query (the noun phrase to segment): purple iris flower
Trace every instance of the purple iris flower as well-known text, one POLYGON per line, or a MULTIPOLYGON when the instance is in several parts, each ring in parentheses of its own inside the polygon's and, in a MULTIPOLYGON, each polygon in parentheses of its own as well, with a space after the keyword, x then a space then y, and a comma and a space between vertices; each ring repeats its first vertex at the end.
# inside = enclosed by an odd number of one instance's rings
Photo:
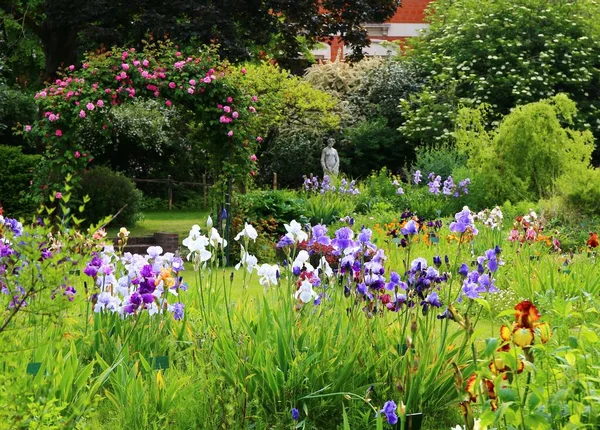
POLYGON ((98 267, 89 264, 85 267, 84 272, 87 276, 92 277, 92 278, 97 276, 98 268, 98 267))
POLYGON ((276 247, 279 248, 284 248, 284 247, 293 245, 294 243, 293 239, 287 236, 287 235, 283 235, 277 244, 276 247))
POLYGON ((418 227, 414 220, 410 219, 401 230, 402 235, 412 235, 417 234, 418 230, 418 227))
POLYGON ((312 227, 312 238, 308 245, 311 245, 317 243, 321 245, 327 246, 331 244, 331 239, 327 235, 327 227, 321 224, 318 224, 312 227))
POLYGON ((372 230, 365 228, 364 226, 358 235, 358 240, 361 244, 366 245, 370 244, 370 242, 372 235, 372 230))
POLYGON ((292 408, 291 411, 291 416, 293 420, 298 421, 300 417, 300 414, 298 409, 296 408, 292 408))
POLYGON ((155 298, 153 294, 149 293, 143 293, 145 294, 141 294, 142 299, 144 303, 145 304, 149 304, 153 302, 155 298))
POLYGON ((142 268, 141 272, 140 270, 140 275, 145 278, 148 278, 153 276, 153 270, 151 265, 144 265, 142 268))
POLYGON ((133 304, 128 304, 123 307, 123 311, 128 314, 133 314, 137 308, 137 306, 133 304))
POLYGON ((495 257, 493 258, 488 260, 487 266, 490 271, 491 272, 493 273, 497 271, 498 267, 498 262, 496 258, 495 257))
POLYGON ((433 262, 436 267, 439 268, 441 266, 442 262, 441 257, 439 256, 434 256, 433 258, 433 262))
POLYGON ((177 273, 183 270, 184 270, 184 262, 182 258, 178 256, 175 256, 173 259, 172 264, 172 268, 175 273, 177 273))
POLYGON ((349 227, 342 227, 335 232, 335 238, 332 240, 332 244, 337 247, 341 250, 345 249, 354 245, 354 243, 352 239, 354 234, 349 227))
POLYGON ((469 267, 464 263, 459 267, 458 272, 461 276, 465 277, 468 275, 469 271, 469 267))
POLYGON ((443 188, 442 193, 445 195, 450 195, 454 193, 455 183, 454 185, 453 179, 451 176, 447 176, 449 177, 443 182, 443 188))
POLYGON ((380 410, 380 414, 381 413, 385 414, 387 420, 390 425, 395 425, 398 421, 398 417, 396 413, 397 407, 397 406, 394 401, 390 401, 385 402, 383 409, 380 410))
POLYGON ((184 304, 178 302, 173 305, 173 315, 174 319, 178 321, 183 319, 184 317, 184 304))
POLYGON ((438 308, 442 306, 442 303, 438 293, 435 291, 429 294, 421 303, 421 305, 425 307, 430 306, 438 307, 438 308))
POLYGON ((466 207, 460 212, 456 213, 455 217, 456 221, 450 224, 450 231, 454 233, 464 233, 470 227, 474 235, 478 234, 478 230, 474 227, 474 220, 472 215, 469 209, 466 207))
POLYGON ((416 170, 418 171, 415 171, 413 180, 416 185, 417 183, 417 185, 421 182, 422 178, 422 175, 420 170, 416 170))

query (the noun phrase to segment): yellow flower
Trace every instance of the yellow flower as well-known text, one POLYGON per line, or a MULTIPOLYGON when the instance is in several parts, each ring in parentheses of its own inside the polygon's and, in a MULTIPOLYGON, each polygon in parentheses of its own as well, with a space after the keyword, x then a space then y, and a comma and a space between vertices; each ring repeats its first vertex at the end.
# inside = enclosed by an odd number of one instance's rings
POLYGON ((525 327, 517 328, 513 333, 513 342, 517 345, 521 347, 527 347, 533 344, 534 336, 533 330, 525 327))

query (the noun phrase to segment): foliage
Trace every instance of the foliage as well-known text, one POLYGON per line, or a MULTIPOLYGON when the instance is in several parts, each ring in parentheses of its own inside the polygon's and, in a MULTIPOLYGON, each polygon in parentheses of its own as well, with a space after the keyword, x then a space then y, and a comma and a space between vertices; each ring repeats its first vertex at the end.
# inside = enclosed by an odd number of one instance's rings
MULTIPOLYGON (((215 53, 205 50, 193 56, 187 56, 168 42, 156 45, 146 45, 143 51, 115 49, 99 55, 90 54, 80 70, 68 70, 63 77, 36 95, 36 101, 45 116, 31 126, 26 126, 25 131, 29 136, 43 139, 45 146, 45 159, 52 173, 59 174, 81 171, 91 159, 83 154, 95 154, 96 146, 90 144, 86 136, 91 130, 109 140, 112 134, 118 132, 111 120, 114 107, 130 103, 139 98, 160 98, 168 108, 176 107, 191 115, 186 130, 190 141, 205 154, 208 167, 215 177, 225 176, 245 183, 254 164, 250 156, 254 151, 254 136, 249 135, 245 126, 248 116, 253 115, 251 95, 246 95, 223 79, 224 74, 235 72, 214 57, 215 53)), ((116 124, 130 125, 129 130, 139 132, 140 122, 153 125, 157 130, 162 128, 162 121, 178 117, 174 114, 166 118, 159 112, 144 114, 145 120, 138 120, 135 107, 131 110, 117 109, 116 124)), ((180 152, 190 148, 179 147, 180 152)))
POLYGON ((317 174, 322 172, 320 161, 322 149, 326 146, 326 140, 330 135, 321 128, 287 125, 283 123, 277 133, 267 145, 259 161, 263 183, 268 186, 272 184, 273 173, 277 173, 278 185, 284 187, 297 187, 301 180, 303 174, 307 172, 317 174))
POLYGON ((257 149, 258 163, 258 172, 257 181, 268 186, 272 183, 273 173, 278 174, 278 183, 282 186, 294 186, 306 169, 317 172, 323 137, 338 127, 337 100, 329 94, 315 88, 300 78, 290 75, 289 72, 271 63, 264 62, 259 64, 245 64, 237 68, 241 73, 230 75, 233 85, 243 87, 246 94, 255 94, 258 98, 257 106, 259 114, 252 116, 247 126, 256 135, 262 137, 257 149))
POLYGON ((142 193, 138 190, 133 182, 120 173, 114 172, 105 167, 99 166, 88 171, 82 178, 80 196, 89 196, 90 201, 86 206, 83 214, 88 224, 95 224, 106 217, 115 215, 120 211, 114 222, 120 225, 134 225, 136 221, 140 216, 140 205, 142 198, 142 193))
POLYGON ((15 0, 1 3, 0 7, 3 12, 12 18, 11 23, 19 24, 21 32, 37 36, 44 50, 46 75, 51 77, 61 65, 76 64, 78 52, 104 45, 108 46, 138 43, 149 35, 158 39, 168 35, 178 42, 197 41, 201 44, 219 43, 221 53, 232 59, 248 58, 263 49, 295 59, 303 47, 312 45, 320 38, 340 33, 344 41, 353 46, 353 53, 356 58, 362 57, 362 48, 370 43, 363 22, 383 22, 394 14, 400 2, 395 0, 354 0, 350 4, 337 0, 304 0, 290 3, 271 0, 263 0, 251 3, 241 3, 230 0, 224 1, 190 1, 175 0, 168 3, 157 1, 134 2, 119 0, 108 5, 98 0, 91 1, 83 5, 75 16, 69 12, 69 3, 63 0, 53 1, 25 1, 15 0))
POLYGON ((203 155, 199 147, 186 139, 187 128, 185 121, 188 117, 188 112, 175 106, 167 107, 163 101, 139 98, 130 103, 117 105, 110 110, 108 117, 113 131, 108 139, 97 132, 93 135, 84 122, 77 132, 77 139, 89 142, 89 148, 93 142, 95 162, 108 165, 115 170, 140 178, 146 177, 163 179, 170 175, 175 179, 183 180, 198 179, 198 172, 205 171, 207 166, 202 163, 203 155))
POLYGON ((0 141, 6 145, 16 145, 24 143, 21 137, 12 133, 12 128, 18 128, 23 124, 28 124, 34 119, 36 112, 36 107, 31 98, 31 94, 10 86, 5 83, 0 76, 0 141))
POLYGON ((357 90, 362 84, 362 79, 374 71, 378 66, 382 64, 382 59, 375 57, 370 57, 353 64, 343 61, 329 61, 313 64, 305 73, 304 78, 316 89, 327 92, 341 99, 357 90))
POLYGON ((425 142, 449 138, 457 109, 461 104, 474 107, 484 102, 490 106, 490 114, 485 124, 492 125, 516 106, 534 102, 564 93, 577 103, 580 113, 573 121, 577 129, 592 128, 597 135, 599 112, 593 101, 598 95, 598 82, 600 78, 598 63, 600 48, 598 18, 600 11, 598 2, 585 0, 550 2, 543 0, 512 1, 509 5, 503 0, 439 0, 430 9, 430 27, 421 40, 416 40, 409 56, 419 63, 428 81, 421 94, 404 107, 405 112, 410 105, 409 123, 403 126, 403 131, 419 141, 425 142))
POLYGON ((577 171, 584 171, 588 168, 593 148, 593 135, 589 132, 580 132, 569 129, 577 112, 575 105, 567 96, 561 94, 550 99, 518 107, 501 121, 496 130, 487 133, 484 128, 485 109, 474 110, 465 108, 460 111, 456 136, 458 147, 469 155, 468 165, 474 174, 474 181, 486 185, 488 199, 498 201, 509 200, 513 202, 524 200, 535 200, 556 194, 557 182, 577 171))
POLYGON ((359 83, 354 91, 348 95, 348 99, 352 102, 371 120, 381 117, 385 118, 390 128, 396 128, 403 122, 403 118, 398 108, 399 102, 407 99, 413 94, 419 91, 422 83, 418 68, 414 62, 404 61, 395 61, 390 58, 380 63, 376 63, 372 71, 361 74, 359 83))
POLYGON ((305 205, 305 200, 296 193, 292 191, 282 190, 255 190, 239 196, 238 207, 239 212, 245 220, 257 220, 274 218, 278 227, 277 228, 276 234, 280 234, 284 232, 283 224, 291 219, 305 219, 306 210, 305 205))
POLYGON ((314 225, 319 224, 330 225, 344 217, 351 216, 355 210, 356 198, 353 196, 347 196, 336 194, 327 193, 325 194, 316 194, 309 196, 306 200, 306 212, 309 222, 314 225))
POLYGON ((413 172, 417 170, 424 172, 435 172, 444 178, 450 176, 462 167, 466 166, 467 156, 459 151, 456 147, 448 144, 441 144, 429 146, 426 145, 415 148, 416 155, 415 160, 411 168, 413 172))
POLYGON ((30 155, 26 155, 21 152, 21 148, 0 145, 0 159, 3 160, 3 167, 0 171, 0 205, 6 213, 13 214, 17 216, 24 215, 29 215, 37 206, 30 191, 35 169, 40 161, 38 156, 30 155))
POLYGON ((372 172, 385 167, 391 171, 398 172, 412 157, 412 147, 408 146, 398 131, 387 126, 384 118, 371 122, 362 122, 344 131, 346 140, 340 147, 341 157, 341 171, 353 177, 365 177, 372 172))
POLYGON ((264 61, 258 64, 246 63, 237 67, 238 73, 229 75, 226 79, 231 80, 234 86, 243 88, 246 94, 252 94, 258 96, 258 104, 259 114, 250 118, 249 127, 256 128, 255 135, 267 136, 270 130, 275 129, 283 123, 289 124, 294 123, 305 127, 311 125, 328 130, 336 128, 340 122, 334 110, 337 103, 336 99, 327 92, 317 88, 299 77, 291 75, 288 71, 271 62, 264 61))

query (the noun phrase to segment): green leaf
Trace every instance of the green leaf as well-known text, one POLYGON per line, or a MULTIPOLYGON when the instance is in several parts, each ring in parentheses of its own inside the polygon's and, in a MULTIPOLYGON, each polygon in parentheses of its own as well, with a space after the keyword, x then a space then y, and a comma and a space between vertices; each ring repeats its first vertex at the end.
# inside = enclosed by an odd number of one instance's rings
POLYGON ((498 397, 504 402, 514 402, 518 400, 518 395, 516 391, 512 388, 508 387, 504 388, 500 388, 498 393, 498 397))

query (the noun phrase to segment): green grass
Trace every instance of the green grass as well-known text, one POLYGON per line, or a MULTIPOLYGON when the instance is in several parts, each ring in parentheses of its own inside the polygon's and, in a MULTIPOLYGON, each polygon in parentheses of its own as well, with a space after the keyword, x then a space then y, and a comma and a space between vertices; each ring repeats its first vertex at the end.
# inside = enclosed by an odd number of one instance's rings
MULTIPOLYGON (((178 211, 158 211, 144 213, 144 219, 136 223, 136 225, 129 228, 131 236, 142 236, 151 235, 156 232, 161 232, 178 233, 181 240, 188 235, 192 225, 199 224, 204 229, 209 212, 207 211, 192 211, 188 212, 178 211)), ((120 226, 106 228, 109 236, 114 237, 118 233, 120 226)))

